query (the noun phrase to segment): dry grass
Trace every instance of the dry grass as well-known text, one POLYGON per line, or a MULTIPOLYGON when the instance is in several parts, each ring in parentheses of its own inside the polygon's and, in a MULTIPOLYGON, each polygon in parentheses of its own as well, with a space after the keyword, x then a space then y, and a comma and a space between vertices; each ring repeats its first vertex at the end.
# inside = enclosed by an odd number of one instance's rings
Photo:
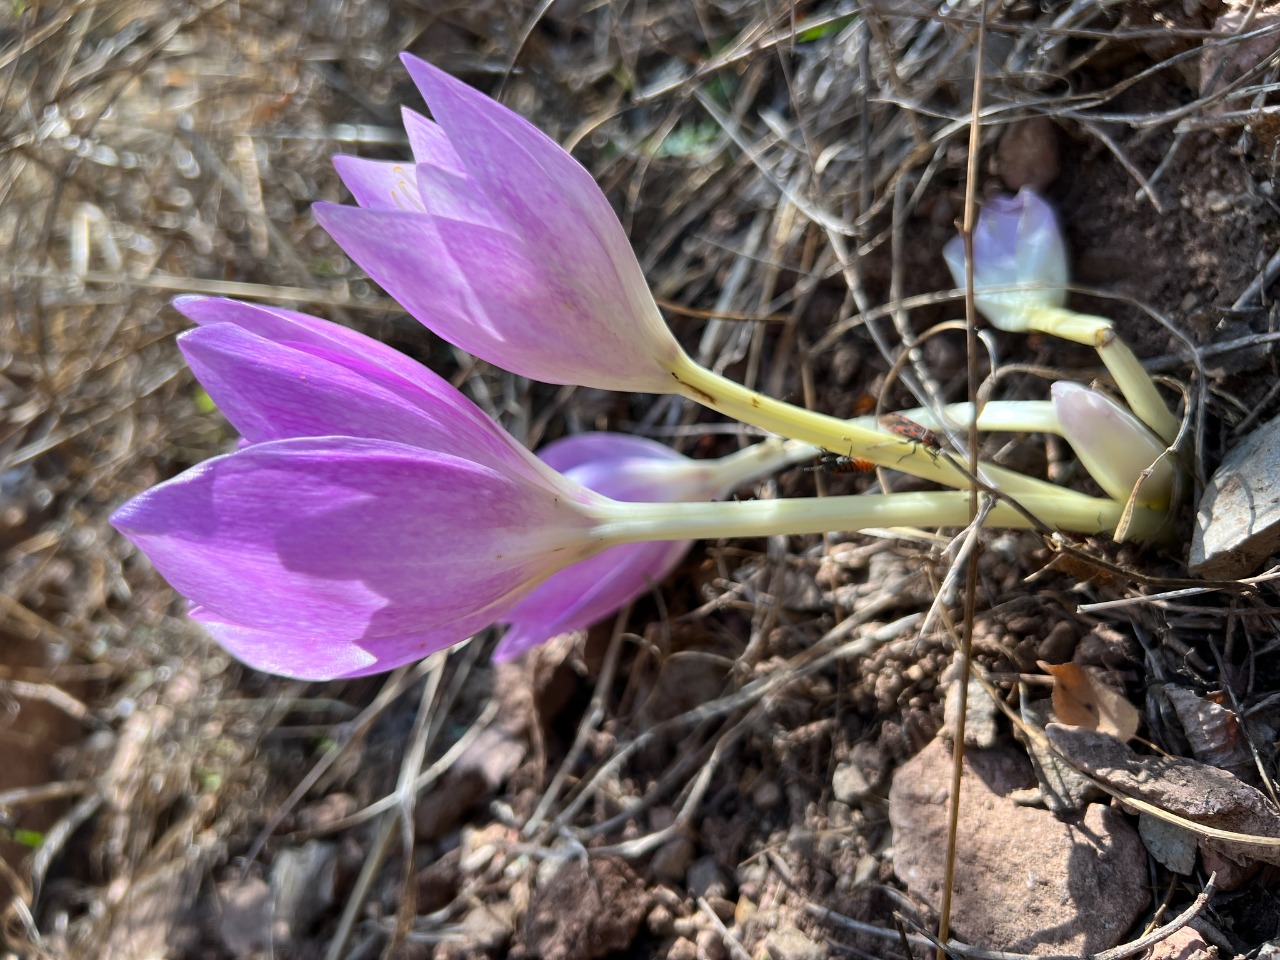
MULTIPOLYGON (((712 930, 735 956, 752 955, 770 928, 795 923, 853 956, 898 951, 898 943, 847 930, 831 911, 890 930, 892 911, 912 907, 879 868, 888 839, 882 807, 831 804, 831 769, 866 742, 890 765, 915 752, 940 726, 939 686, 953 646, 945 617, 918 631, 948 568, 947 540, 932 536, 708 545, 661 593, 585 639, 555 643, 512 671, 491 668, 480 643, 382 679, 309 688, 243 672, 181 618, 181 604, 105 522, 123 499, 235 443, 173 349, 175 293, 224 294, 303 308, 368 330, 434 365, 531 446, 569 431, 607 427, 662 437, 699 456, 728 451, 747 438, 675 400, 542 387, 475 364, 429 336, 363 279, 312 221, 309 203, 344 196, 327 158, 336 151, 402 156, 397 103, 419 105, 394 57, 406 47, 502 97, 577 151, 616 202, 653 286, 693 356, 765 392, 846 416, 874 397, 891 405, 963 398, 965 365, 955 339, 923 337, 930 323, 960 315, 938 253, 962 209, 975 19, 955 4, 794 4, 739 0, 634 3, 160 2, 13 3, 0 17, 0 235, 4 310, 0 315, 0 641, 7 645, 0 689, 11 711, 0 797, 12 838, 4 863, 6 940, 15 954, 56 957, 225 956, 218 923, 263 873, 280 889, 279 863, 309 838, 331 844, 338 881, 309 930, 276 955, 409 956, 436 944, 460 957, 488 949, 471 921, 479 904, 498 911, 497 954, 524 916, 546 908, 534 878, 579 857, 619 858, 643 875, 654 852, 685 838, 743 870, 757 912, 728 927, 707 899, 652 893, 674 919, 634 949, 712 930), (913 349, 896 384, 885 373, 913 349)), ((1206 469, 1252 411, 1275 407, 1273 360, 1251 338, 1275 325, 1265 291, 1278 232, 1268 192, 1275 148, 1275 55, 1248 54, 1280 28, 1265 17, 1236 26, 1213 85, 1193 87, 1211 10, 1075 1, 1046 11, 1020 3, 993 12, 987 48, 981 188, 991 185, 1003 131, 1028 116, 1052 119, 1064 172, 1056 185, 1088 292, 1095 309, 1128 322, 1143 355, 1171 354, 1167 368, 1189 391, 1197 468, 1206 469), (1203 215, 1229 188, 1205 169, 1259 199, 1231 224, 1203 215), (1170 252, 1133 273, 1115 267, 1141 242, 1170 252), (1231 344, 1201 351, 1224 328, 1231 344)), ((997 537, 983 560, 974 633, 978 657, 1008 693, 1054 635, 1116 637, 1117 675, 1145 712, 1147 737, 1178 755, 1190 749, 1160 690, 1169 683, 1220 691, 1257 732, 1272 729, 1277 685, 1269 592, 1168 595, 1181 560, 1087 543, 1082 558, 1025 582, 1049 557, 1031 535, 997 537)), ((1046 374, 1091 360, 1051 345, 1006 341, 998 385, 1003 397, 1044 396, 1046 374)), ((761 495, 800 494, 853 481, 797 471, 762 486, 761 495)), ((1015 465, 1059 469, 1060 452, 1011 442, 999 455, 1015 465)), ((1263 781, 1275 766, 1274 737, 1250 740, 1263 781)), ((1177 911, 1197 892, 1153 867, 1177 911)))

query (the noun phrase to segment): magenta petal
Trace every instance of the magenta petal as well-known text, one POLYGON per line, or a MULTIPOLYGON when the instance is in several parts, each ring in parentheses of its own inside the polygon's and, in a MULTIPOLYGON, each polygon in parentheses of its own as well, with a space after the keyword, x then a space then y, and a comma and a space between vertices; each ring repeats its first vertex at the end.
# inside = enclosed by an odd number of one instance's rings
POLYGON ((458 642, 457 631, 451 628, 389 637, 335 641, 306 636, 286 635, 208 619, 208 612, 192 610, 188 617, 200 623, 213 639, 239 660, 252 668, 295 679, 318 681, 352 678, 389 670, 414 662, 458 642))
POLYGON ((220 326, 243 330, 250 339, 223 332, 209 339, 201 332, 188 333, 179 339, 204 387, 240 432, 252 441, 311 435, 344 435, 407 441, 533 478, 547 475, 542 464, 443 378, 397 351, 356 331, 302 313, 217 298, 185 297, 175 302, 178 309, 205 329, 220 326), (403 420, 417 409, 416 441, 410 438, 403 420), (383 412, 368 405, 387 400, 387 422, 379 424, 383 412), (355 379, 344 377, 335 365, 351 372, 355 379), (392 408, 399 408, 399 418, 391 417, 392 408))
POLYGON ((146 553, 167 580, 217 621, 290 636, 361 642, 451 627, 454 643, 505 613, 528 589, 562 566, 590 553, 590 520, 576 503, 573 488, 535 485, 459 459, 390 443, 338 437, 268 442, 205 463, 123 505, 111 521, 146 553))
POLYGON ((641 272, 616 215, 591 175, 563 148, 524 118, 424 60, 405 53, 402 60, 466 169, 492 201, 530 233, 541 230, 552 243, 565 242, 584 247, 589 243, 604 247, 618 267, 641 272))
POLYGON ((425 210, 418 189, 416 165, 409 163, 374 161, 356 157, 339 155, 333 158, 335 169, 360 206, 372 209, 395 209, 421 213, 425 210))
MULTIPOLYGON (((578 467, 602 463, 607 464, 631 458, 648 458, 653 460, 692 463, 692 461, 669 446, 647 438, 608 431, 594 431, 568 435, 539 448, 537 457, 554 470, 564 473, 578 467)), ((612 496, 606 489, 592 487, 599 492, 612 496)))
POLYGON ((402 107, 402 118, 416 164, 448 171, 460 176, 466 176, 466 168, 450 143, 448 137, 439 125, 410 109, 402 107))
MULTIPOLYGON (((510 626, 493 655, 496 660, 510 659, 558 634, 586 628, 611 615, 658 584, 673 571, 692 545, 691 541, 630 543, 619 545, 560 570, 536 587, 501 620, 510 626)), ((711 471, 666 446, 644 438, 605 432, 592 432, 561 438, 538 452, 543 462, 597 492, 621 501, 690 501, 714 499, 718 494, 711 471)))
MULTIPOLYGON (((573 277, 553 266, 531 259, 532 251, 520 238, 477 224, 381 210, 370 210, 319 203, 313 207, 316 218, 354 260, 409 312, 447 341, 494 364, 531 378, 556 383, 573 383, 615 390, 652 391, 670 382, 647 329, 629 317, 610 275, 589 276, 581 264, 573 277)), ((660 328, 671 349, 662 356, 673 357, 679 349, 664 326, 660 328)))
POLYGON ((533 480, 546 474, 527 451, 444 381, 424 368, 418 371, 417 383, 407 384, 391 375, 377 375, 358 359, 350 368, 342 363, 349 356, 313 347, 278 344, 230 324, 216 324, 184 333, 178 341, 198 379, 233 426, 251 443, 311 436, 347 436, 403 443, 464 458, 533 480))
POLYGON ((586 628, 610 616, 660 583, 679 563, 691 546, 691 541, 625 544, 611 548, 552 575, 501 619, 510 626, 493 654, 494 659, 500 661, 511 659, 559 634, 586 628))
POLYGON ((525 119, 434 66, 411 55, 403 55, 403 61, 471 177, 491 205, 502 212, 533 245, 543 263, 568 277, 612 275, 614 310, 626 306, 636 315, 624 322, 656 323, 666 333, 633 251, 613 209, 590 174, 562 148, 525 119))
POLYGON ((176 299, 174 305, 184 315, 200 326, 223 323, 239 326, 267 340, 306 348, 339 359, 348 367, 373 377, 391 377, 432 392, 438 384, 446 386, 464 406, 475 407, 438 376, 404 354, 378 341, 340 325, 295 311, 215 297, 185 296, 176 299))
POLYGON ((446 340, 490 362, 534 379, 618 390, 670 392, 670 372, 683 353, 663 321, 617 217, 591 176, 565 151, 522 118, 464 84, 412 56, 404 61, 428 100, 438 124, 408 112, 404 115, 417 162, 417 189, 426 213, 398 212, 387 199, 390 175, 385 168, 359 168, 344 160, 344 176, 352 177, 362 209, 315 204, 315 217, 354 260, 412 314, 446 340))

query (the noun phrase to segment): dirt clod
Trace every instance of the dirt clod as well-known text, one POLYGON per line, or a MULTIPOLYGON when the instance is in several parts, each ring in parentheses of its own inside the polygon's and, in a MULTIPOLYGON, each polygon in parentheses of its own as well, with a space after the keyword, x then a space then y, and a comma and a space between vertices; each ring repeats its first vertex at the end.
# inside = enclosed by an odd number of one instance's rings
POLYGON ((640 878, 624 861, 611 857, 594 857, 587 861, 575 860, 564 865, 556 874, 553 882, 540 886, 535 890, 512 952, 514 958, 565 956, 589 960, 629 947, 651 907, 650 896, 640 878))

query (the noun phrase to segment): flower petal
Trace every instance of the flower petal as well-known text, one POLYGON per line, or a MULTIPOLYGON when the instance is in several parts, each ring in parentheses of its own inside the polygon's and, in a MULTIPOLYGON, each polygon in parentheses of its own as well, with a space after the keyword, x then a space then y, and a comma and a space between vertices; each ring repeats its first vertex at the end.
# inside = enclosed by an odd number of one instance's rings
POLYGON ((345 436, 398 442, 464 458, 535 481, 546 474, 544 467, 511 437, 448 384, 425 368, 415 371, 417 381, 411 384, 372 368, 361 358, 309 345, 278 343, 258 336, 239 326, 223 323, 199 328, 181 335, 178 341, 193 371, 227 419, 251 444, 307 436, 345 436))
POLYGON ((313 207, 316 218, 352 258, 405 309, 447 341, 491 363, 537 380, 637 392, 657 392, 669 389, 670 376, 662 362, 678 356, 680 349, 658 317, 660 337, 630 314, 611 275, 588 272, 581 263, 573 269, 536 259, 522 238, 478 224, 383 210, 370 210, 319 203, 313 207))
POLYGON ((425 211, 418 189, 416 165, 397 162, 374 161, 351 156, 339 155, 333 158, 335 169, 360 206, 373 209, 396 209, 420 213, 425 211))
POLYGON ((1140 504, 1167 510, 1177 476, 1177 469, 1172 458, 1164 455, 1167 447, 1146 426, 1124 407, 1100 392, 1066 381, 1058 381, 1051 386, 1053 402, 1061 425, 1063 437, 1069 442, 1083 466, 1108 495, 1122 503, 1127 502, 1145 470, 1152 469, 1152 474, 1143 481, 1138 497, 1140 504))
MULTIPOLYGON (((665 579, 689 551, 692 540, 621 544, 559 571, 537 586, 501 620, 510 626, 494 653, 495 660, 511 659, 558 634, 586 628, 611 615, 665 579)), ((690 501, 715 499, 720 493, 711 470, 662 444, 644 438, 608 432, 593 432, 566 436, 537 452, 545 464, 598 493, 623 501, 690 501)))
POLYGON ((222 646, 238 660, 255 669, 302 680, 321 681, 352 678, 390 670, 414 662, 460 641, 453 628, 364 640, 335 641, 309 636, 286 635, 209 619, 207 611, 194 609, 187 615, 198 623, 222 646))
MULTIPOLYGON (((991 198, 980 213, 973 237, 975 297, 977 307, 996 328, 1012 331, 1025 330, 1026 324, 1022 315, 1029 308, 1061 305, 1065 300, 1068 275, 1065 245, 1052 207, 1029 188, 1024 187, 1015 197, 998 196, 991 198), (990 288, 1025 285, 1026 289, 993 293, 990 288)), ((944 247, 944 257, 958 287, 965 287, 965 260, 963 238, 954 236, 944 247)))
POLYGON ((343 438, 311 438, 259 444, 206 462, 126 503, 112 518, 113 525, 143 549, 166 579, 216 620, 269 632, 334 641, 359 641, 453 627, 456 642, 506 612, 527 590, 557 569, 590 553, 591 519, 571 488, 535 485, 459 459, 391 443, 343 438))
POLYGON ((466 176, 466 168, 450 143, 448 137, 439 125, 411 109, 402 107, 402 118, 409 141, 415 164, 442 169, 461 176, 466 176))
POLYGON ((418 166, 418 192, 427 213, 421 216, 389 209, 385 172, 367 172, 356 199, 369 209, 352 209, 321 203, 313 207, 318 221, 360 266, 412 314, 446 340, 489 361, 535 379, 621 390, 664 392, 671 390, 670 372, 683 353, 663 321, 617 217, 593 179, 571 156, 521 117, 417 58, 405 57, 405 64, 429 101, 439 124, 405 113, 418 166))
POLYGON ((412 55, 404 54, 402 60, 466 169, 492 203, 500 208, 530 236, 542 235, 565 256, 594 259, 603 247, 620 275, 633 273, 637 289, 647 292, 640 269, 616 215, 591 175, 564 149, 527 120, 444 71, 412 55))
POLYGON ((611 615, 663 581, 684 557, 692 545, 691 541, 660 541, 615 546, 553 575, 537 587, 501 619, 510 626, 492 655, 495 661, 509 660, 559 634, 587 628, 611 615))

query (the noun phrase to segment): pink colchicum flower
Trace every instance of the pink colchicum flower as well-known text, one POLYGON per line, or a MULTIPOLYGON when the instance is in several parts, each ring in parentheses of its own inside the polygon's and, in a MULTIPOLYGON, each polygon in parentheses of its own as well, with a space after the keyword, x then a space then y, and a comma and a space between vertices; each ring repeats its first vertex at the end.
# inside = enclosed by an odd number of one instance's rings
MULTIPOLYGON (((500 619, 510 626, 494 654, 496 660, 510 659, 559 634, 588 627, 609 616, 663 580, 676 567, 692 545, 692 540, 630 543, 615 546, 552 574, 500 619)), ((556 441, 538 452, 545 464, 591 489, 618 501, 705 501, 724 497, 740 478, 726 479, 707 465, 685 457, 670 448, 650 440, 627 435, 601 432, 572 435, 556 441)))
MULTIPOLYGON (((1023 331, 1028 328, 1024 316, 1037 308, 1059 307, 1065 302, 1068 273, 1065 246, 1055 214, 1049 204, 1025 186, 1014 197, 996 196, 987 201, 980 213, 973 237, 975 302, 978 309, 997 328, 1011 332, 1023 331), (1025 289, 990 292, 991 288, 1011 287, 1025 284, 1025 289)), ((944 256, 956 285, 963 289, 966 284, 964 242, 957 235, 944 246, 944 256)))
POLYGON ((216 299, 179 300, 179 309, 199 325, 179 338, 182 350, 208 393, 247 442, 239 451, 207 461, 127 502, 112 518, 113 525, 143 550, 166 579, 193 602, 192 614, 236 657, 259 669, 306 679, 328 679, 387 670, 453 644, 508 614, 534 584, 600 548, 590 535, 604 500, 541 463, 442 379, 399 353, 360 334, 303 314, 216 299))
POLYGON ((436 122, 405 109, 404 120, 414 158, 412 163, 378 162, 351 157, 335 157, 335 166, 360 206, 316 203, 315 217, 339 245, 410 313, 448 342, 507 370, 542 381, 638 392, 669 392, 672 366, 684 354, 663 321, 616 215, 590 174, 556 143, 518 115, 428 63, 406 54, 402 60, 429 104, 436 122))

